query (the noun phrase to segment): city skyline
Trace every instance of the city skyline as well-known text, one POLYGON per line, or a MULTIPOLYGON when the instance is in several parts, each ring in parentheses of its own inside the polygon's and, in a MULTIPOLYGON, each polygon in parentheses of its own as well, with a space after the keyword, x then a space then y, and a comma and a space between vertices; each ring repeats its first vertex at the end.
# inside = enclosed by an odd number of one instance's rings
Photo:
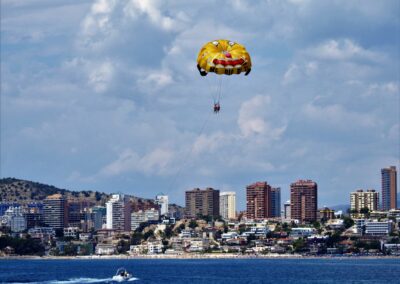
POLYGON ((180 1, 95 1, 1 1, 1 100, 0 177, 15 177, 77 190, 93 189, 108 193, 117 192, 150 198, 163 190, 171 203, 184 204, 184 191, 196 187, 210 187, 225 191, 235 191, 239 209, 245 207, 245 188, 250 182, 266 180, 282 190, 282 201, 289 199, 290 182, 300 179, 311 179, 318 183, 319 205, 347 204, 349 192, 361 188, 382 189, 379 169, 391 165, 399 166, 399 43, 396 35, 400 33, 398 20, 399 1, 368 1, 364 3, 341 1, 322 3, 318 1, 254 1, 249 5, 242 1, 227 1, 222 14, 218 2, 188 3, 180 1), (203 44, 221 38, 244 44, 252 59, 252 72, 247 76, 225 76, 222 85, 221 110, 217 116, 212 113, 213 100, 210 89, 216 76, 201 77, 196 68, 196 58, 203 44))
MULTIPOLYGON (((284 205, 286 202, 291 200, 290 196, 291 186, 286 190, 281 191, 281 188, 276 186, 272 187, 264 181, 255 181, 253 185, 257 185, 259 183, 266 183, 269 188, 268 200, 272 198, 271 191, 278 190, 279 192, 279 201, 273 201, 274 204, 279 204, 280 213, 284 212, 284 205)), ((349 196, 352 196, 352 194, 361 190, 360 187, 356 187, 355 189, 351 190, 347 193, 347 200, 342 203, 338 204, 322 204, 317 200, 317 208, 328 206, 328 207, 335 206, 346 206, 348 205, 351 209, 353 201, 349 202, 349 196)), ((156 203, 161 206, 163 212, 167 210, 163 204, 164 203, 169 204, 168 200, 169 196, 163 193, 159 193, 154 196, 143 196, 135 195, 138 197, 151 199, 155 197, 156 203), (162 198, 159 201, 158 198, 162 198)), ((376 189, 368 188, 365 193, 372 191, 378 193, 376 209, 380 210, 384 208, 383 202, 384 202, 382 197, 383 193, 384 184, 382 182, 381 186, 383 187, 376 189)), ((248 184, 244 189, 240 190, 245 193, 244 200, 237 200, 236 195, 241 195, 239 189, 239 192, 235 191, 230 191, 235 194, 235 208, 237 208, 236 212, 246 210, 246 206, 242 207, 241 208, 240 204, 246 204, 247 197, 246 196, 246 190, 249 186, 248 184)), ((382 168, 381 171, 389 169, 394 173, 396 178, 397 178, 397 166, 389 166, 386 168, 382 168)), ((219 188, 206 187, 204 188, 216 190, 222 193, 230 193, 228 192, 222 192, 219 188)), ((397 209, 400 203, 399 200, 399 196, 396 191, 396 198, 397 209)), ((185 208, 185 201, 183 203, 171 202, 185 208)), ((393 188, 397 189, 397 179, 395 179, 394 178, 393 188)), ((122 194, 122 191, 111 191, 110 194, 122 194)), ((199 187, 192 187, 191 189, 187 189, 185 192, 193 190, 199 190, 199 187)), ((296 181, 307 181, 307 179, 300 179, 296 181)), ((268 206, 274 206, 272 203, 268 206)), ((290 183, 292 186, 293 182, 290 183)), ((393 189, 392 192, 393 195, 393 189)))

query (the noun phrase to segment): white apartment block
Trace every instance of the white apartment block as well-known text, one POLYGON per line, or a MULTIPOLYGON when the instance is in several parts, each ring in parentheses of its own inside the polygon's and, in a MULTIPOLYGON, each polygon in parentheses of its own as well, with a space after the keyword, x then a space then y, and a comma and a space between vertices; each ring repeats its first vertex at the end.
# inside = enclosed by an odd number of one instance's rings
POLYGON ((365 224, 365 233, 366 235, 377 236, 385 236, 389 235, 392 231, 392 221, 366 221, 365 224))
POLYGON ((236 193, 234 192, 221 192, 220 195, 220 213, 223 219, 227 220, 236 218, 236 193))
POLYGON ((168 200, 168 196, 163 194, 159 194, 161 195, 157 195, 155 199, 156 203, 160 206, 160 215, 162 215, 166 216, 168 213, 168 208, 169 204, 168 200))
POLYGON ((131 223, 131 216, 129 200, 122 194, 113 194, 110 200, 106 204, 106 229, 113 229, 117 230, 130 231, 131 223))

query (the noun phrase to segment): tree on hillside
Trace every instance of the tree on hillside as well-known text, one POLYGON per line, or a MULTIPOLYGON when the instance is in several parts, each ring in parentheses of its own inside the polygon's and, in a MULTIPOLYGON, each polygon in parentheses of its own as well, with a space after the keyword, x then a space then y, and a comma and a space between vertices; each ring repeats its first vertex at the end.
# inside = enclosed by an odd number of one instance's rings
POLYGON ((346 229, 347 229, 353 226, 354 224, 353 218, 352 220, 350 217, 344 216, 343 219, 343 223, 346 229))
POLYGON ((146 240, 151 237, 154 237, 154 231, 150 229, 149 231, 148 229, 148 231, 144 233, 144 239, 146 240))
POLYGON ((197 222, 195 220, 191 220, 188 226, 193 229, 197 227, 197 222))

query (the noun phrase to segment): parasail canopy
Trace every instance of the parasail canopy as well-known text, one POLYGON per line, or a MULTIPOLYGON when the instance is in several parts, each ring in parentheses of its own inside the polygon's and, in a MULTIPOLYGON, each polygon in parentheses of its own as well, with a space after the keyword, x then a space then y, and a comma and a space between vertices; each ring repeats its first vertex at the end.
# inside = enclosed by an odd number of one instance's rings
POLYGON ((220 75, 226 75, 239 74, 243 72, 247 75, 251 72, 251 59, 249 54, 244 46, 238 43, 228 40, 219 39, 205 44, 200 51, 197 60, 197 67, 200 73, 200 75, 205 76, 210 72, 220 75))

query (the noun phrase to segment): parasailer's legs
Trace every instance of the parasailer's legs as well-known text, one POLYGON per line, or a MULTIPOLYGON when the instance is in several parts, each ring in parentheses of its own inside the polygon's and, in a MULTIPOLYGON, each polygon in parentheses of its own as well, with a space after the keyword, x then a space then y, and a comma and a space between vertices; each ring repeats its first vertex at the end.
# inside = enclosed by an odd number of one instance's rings
POLYGON ((219 102, 215 103, 214 104, 214 113, 216 113, 217 114, 220 110, 220 106, 219 102))

